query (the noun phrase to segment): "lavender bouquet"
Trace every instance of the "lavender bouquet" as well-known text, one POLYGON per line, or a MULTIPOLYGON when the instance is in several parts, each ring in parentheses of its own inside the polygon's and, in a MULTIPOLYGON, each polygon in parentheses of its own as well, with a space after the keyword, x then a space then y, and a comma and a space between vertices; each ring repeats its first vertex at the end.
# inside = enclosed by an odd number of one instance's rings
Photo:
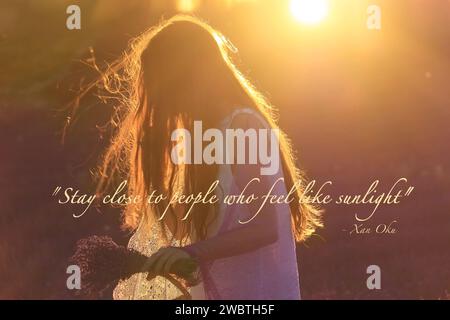
MULTIPOLYGON (((136 251, 117 244, 109 237, 105 236, 92 236, 78 241, 76 245, 76 250, 74 254, 70 259, 71 263, 78 265, 81 271, 82 295, 91 296, 102 293, 106 290, 117 284, 119 280, 124 280, 136 273, 145 272, 152 274, 152 270, 144 270, 143 268, 148 257, 136 251)), ((195 275, 198 265, 194 259, 182 259, 174 263, 169 274, 158 274, 165 277, 180 290, 182 294, 179 298, 186 299, 191 299, 187 287, 193 285, 197 282, 195 275)))

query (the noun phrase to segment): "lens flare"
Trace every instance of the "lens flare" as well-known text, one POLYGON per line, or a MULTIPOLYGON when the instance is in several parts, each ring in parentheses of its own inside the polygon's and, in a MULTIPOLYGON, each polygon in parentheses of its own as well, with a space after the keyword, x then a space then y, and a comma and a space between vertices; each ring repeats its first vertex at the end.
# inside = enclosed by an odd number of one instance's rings
POLYGON ((328 0, 291 0, 290 7, 291 12, 295 19, 301 23, 309 25, 315 25, 321 22, 325 19, 328 14, 329 8, 329 4, 328 0))
POLYGON ((195 10, 197 6, 197 0, 178 0, 177 3, 177 10, 182 12, 187 13, 191 12, 195 10))

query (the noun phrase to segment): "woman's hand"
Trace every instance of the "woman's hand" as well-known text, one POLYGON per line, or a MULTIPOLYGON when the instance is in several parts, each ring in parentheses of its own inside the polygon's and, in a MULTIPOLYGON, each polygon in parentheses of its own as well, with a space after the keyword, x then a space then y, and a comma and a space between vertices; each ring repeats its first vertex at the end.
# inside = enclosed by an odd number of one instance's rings
POLYGON ((161 274, 169 274, 174 264, 178 261, 184 259, 191 259, 191 257, 188 253, 181 249, 174 247, 167 247, 159 249, 156 253, 149 257, 146 263, 146 269, 151 271, 150 273, 154 275, 161 274))

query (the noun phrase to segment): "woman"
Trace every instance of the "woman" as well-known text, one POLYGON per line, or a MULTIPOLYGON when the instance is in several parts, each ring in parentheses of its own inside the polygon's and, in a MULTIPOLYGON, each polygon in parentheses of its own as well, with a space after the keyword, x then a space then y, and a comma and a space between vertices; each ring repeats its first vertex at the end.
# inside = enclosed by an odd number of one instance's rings
MULTIPOLYGON (((173 139, 173 132, 182 127, 192 133, 195 121, 201 121, 203 130, 214 128, 224 132, 228 129, 257 130, 278 128, 273 115, 273 108, 238 70, 230 58, 236 50, 219 32, 193 16, 178 15, 147 31, 133 41, 121 60, 104 76, 107 91, 119 94, 121 102, 114 121, 117 125, 118 131, 103 159, 99 189, 104 190, 115 181, 125 177, 128 181, 128 193, 145 198, 153 192, 167 195, 169 200, 175 193, 192 194, 205 193, 216 180, 220 182, 214 190, 218 200, 215 204, 202 203, 195 205, 187 216, 188 206, 169 202, 128 204, 124 212, 124 225, 135 232, 128 245, 150 256, 145 268, 151 268, 157 274, 166 274, 179 259, 192 258, 198 260, 200 284, 190 289, 193 299, 300 299, 295 241, 303 241, 321 225, 320 212, 309 204, 299 203, 304 184, 294 160, 293 152, 285 135, 279 132, 277 143, 281 164, 273 174, 261 174, 263 166, 260 161, 230 161, 226 164, 198 162, 194 164, 174 163, 170 153, 181 140, 173 139), (226 195, 238 195, 244 191, 248 195, 254 194, 255 200, 247 203, 223 204, 226 195), (289 196, 290 202, 267 203, 263 206, 263 196, 270 190, 274 196, 289 196)), ((162 277, 145 277, 141 274, 117 285, 114 296, 119 299, 168 299, 175 296, 175 288, 162 277)), ((244 148, 235 146, 233 150, 225 148, 223 152, 233 155, 231 160, 237 160, 240 151, 248 155, 251 147, 249 142, 244 148)))

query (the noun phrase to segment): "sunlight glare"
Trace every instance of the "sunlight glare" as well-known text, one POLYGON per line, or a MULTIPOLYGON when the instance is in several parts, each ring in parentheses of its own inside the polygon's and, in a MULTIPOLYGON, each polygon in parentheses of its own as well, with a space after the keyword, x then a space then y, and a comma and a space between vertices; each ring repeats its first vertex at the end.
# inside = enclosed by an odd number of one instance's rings
POLYGON ((195 0, 178 0, 177 3, 177 10, 187 13, 194 11, 197 5, 197 1, 195 0))
POLYGON ((325 19, 328 14, 329 8, 329 4, 328 0, 291 0, 290 7, 291 12, 295 19, 301 23, 309 25, 315 25, 321 22, 325 19))

